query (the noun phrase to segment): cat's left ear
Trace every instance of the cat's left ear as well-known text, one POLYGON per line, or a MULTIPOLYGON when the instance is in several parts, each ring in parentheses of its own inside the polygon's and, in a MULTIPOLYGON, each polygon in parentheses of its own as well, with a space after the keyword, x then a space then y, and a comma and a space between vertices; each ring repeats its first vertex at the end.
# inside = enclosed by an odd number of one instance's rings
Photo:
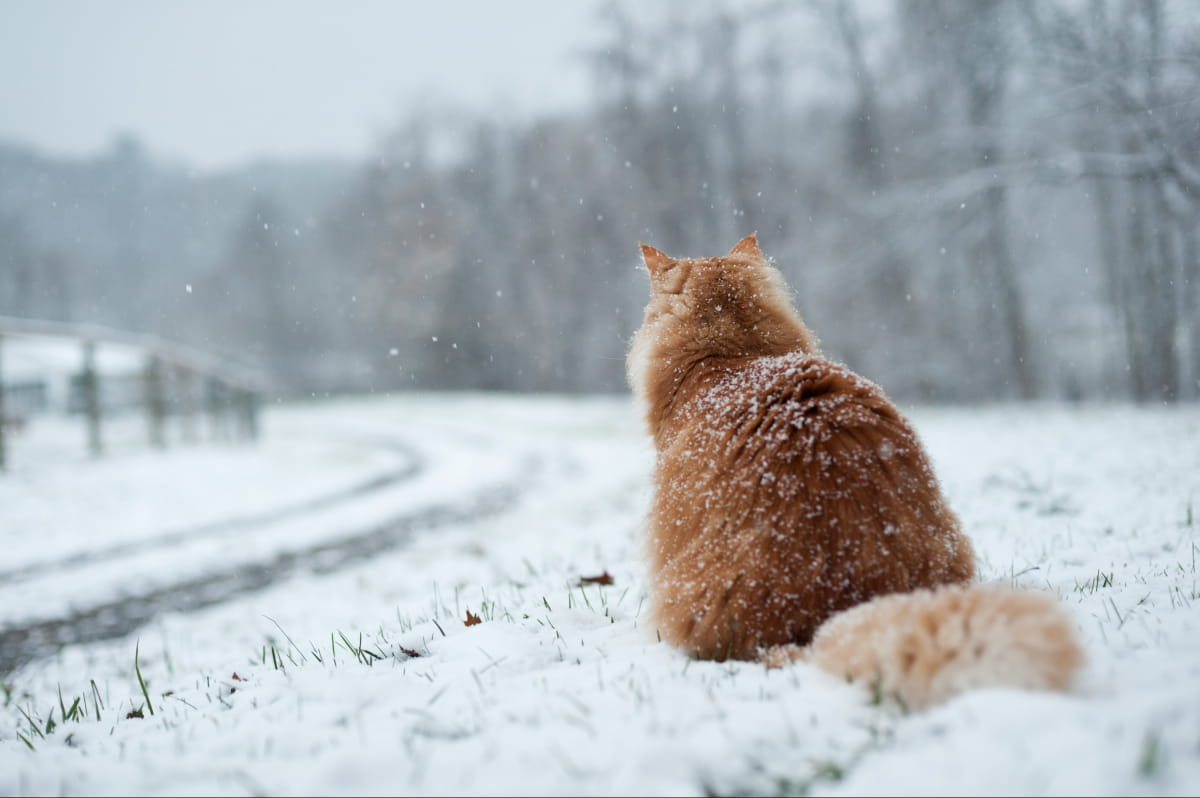
POLYGON ((757 233, 755 232, 747 236, 734 245, 728 255, 733 255, 738 254, 765 260, 762 252, 757 241, 757 233))
POLYGON ((673 262, 669 256, 654 247, 639 242, 645 264, 651 275, 657 274, 673 262))

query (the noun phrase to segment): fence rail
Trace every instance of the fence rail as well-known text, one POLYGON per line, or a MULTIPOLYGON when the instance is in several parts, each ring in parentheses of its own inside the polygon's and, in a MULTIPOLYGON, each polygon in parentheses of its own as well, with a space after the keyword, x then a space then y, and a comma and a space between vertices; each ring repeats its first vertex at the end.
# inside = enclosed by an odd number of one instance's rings
POLYGON ((207 415, 211 436, 252 440, 257 439, 259 410, 266 383, 258 373, 241 364, 153 336, 92 325, 0 316, 0 471, 6 469, 10 456, 12 431, 20 428, 31 414, 48 409, 54 368, 48 365, 40 376, 20 382, 6 379, 5 348, 16 341, 59 339, 78 346, 79 358, 77 367, 58 370, 61 410, 83 416, 87 451, 99 458, 105 451, 103 430, 106 416, 120 409, 140 408, 146 416, 148 443, 161 449, 167 445, 167 421, 174 416, 180 420, 180 439, 187 441, 199 441, 197 416, 207 415), (133 367, 106 369, 99 364, 99 353, 105 348, 121 347, 136 362, 133 367))

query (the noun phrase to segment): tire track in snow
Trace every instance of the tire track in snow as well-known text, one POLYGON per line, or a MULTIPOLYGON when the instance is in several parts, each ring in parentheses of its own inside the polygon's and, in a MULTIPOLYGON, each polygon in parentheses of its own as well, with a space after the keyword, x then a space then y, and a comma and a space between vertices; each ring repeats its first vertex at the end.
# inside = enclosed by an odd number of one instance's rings
POLYGON ((244 532, 254 527, 288 520, 364 497, 417 476, 425 469, 425 464, 414 449, 398 443, 389 443, 387 447, 398 451, 408 460, 403 465, 345 488, 275 509, 246 514, 162 533, 152 537, 133 540, 103 548, 83 551, 54 560, 38 562, 5 571, 0 569, 0 586, 55 572, 110 561, 122 557, 176 546, 206 537, 222 537, 244 532))
MULTIPOLYGON (((261 590, 301 572, 328 573, 402 546, 418 533, 498 515, 510 509, 526 490, 531 477, 545 468, 542 454, 527 454, 521 461, 518 478, 484 488, 450 502, 435 503, 396 515, 388 520, 348 533, 340 530, 338 536, 215 572, 209 571, 137 594, 99 603, 56 618, 40 620, 0 630, 0 675, 5 675, 34 660, 54 653, 62 647, 121 637, 140 628, 164 612, 191 612, 261 590)), ((180 539, 180 533, 170 533, 154 539, 165 541, 180 539)), ((236 530, 245 533, 256 524, 246 520, 236 530)), ((294 506, 285 512, 299 516, 305 514, 294 506)))

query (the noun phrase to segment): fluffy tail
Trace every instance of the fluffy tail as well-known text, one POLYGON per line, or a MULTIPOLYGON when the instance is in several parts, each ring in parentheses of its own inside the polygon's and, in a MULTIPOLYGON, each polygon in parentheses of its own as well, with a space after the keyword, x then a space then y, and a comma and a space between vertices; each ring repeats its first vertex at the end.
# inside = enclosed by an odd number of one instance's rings
POLYGON ((944 587, 879 597, 833 616, 819 628, 809 646, 776 646, 764 651, 760 659, 772 668, 797 659, 810 662, 833 674, 868 685, 914 709, 928 707, 970 689, 991 686, 1059 690, 1068 689, 1085 659, 1072 621, 1054 597, 1037 592, 973 585, 944 587))

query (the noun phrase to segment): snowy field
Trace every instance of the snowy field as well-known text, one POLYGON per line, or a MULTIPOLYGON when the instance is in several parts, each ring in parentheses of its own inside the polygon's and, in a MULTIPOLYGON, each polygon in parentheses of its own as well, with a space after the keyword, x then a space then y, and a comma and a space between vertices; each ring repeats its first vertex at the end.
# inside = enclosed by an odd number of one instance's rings
POLYGON ((96 463, 84 457, 83 429, 40 420, 11 442, 11 472, 0 476, 0 678, 0 795, 628 794, 1017 794, 1196 795, 1200 780, 1200 408, 1026 407, 909 410, 980 556, 982 577, 1054 590, 1075 617, 1090 659, 1082 680, 1070 695, 981 690, 924 713, 911 713, 803 664, 770 672, 756 664, 698 662, 660 644, 642 621, 645 598, 638 537, 652 455, 629 400, 421 394, 268 408, 258 445, 208 444, 151 452, 139 444, 140 426, 111 430, 112 455, 96 463))

